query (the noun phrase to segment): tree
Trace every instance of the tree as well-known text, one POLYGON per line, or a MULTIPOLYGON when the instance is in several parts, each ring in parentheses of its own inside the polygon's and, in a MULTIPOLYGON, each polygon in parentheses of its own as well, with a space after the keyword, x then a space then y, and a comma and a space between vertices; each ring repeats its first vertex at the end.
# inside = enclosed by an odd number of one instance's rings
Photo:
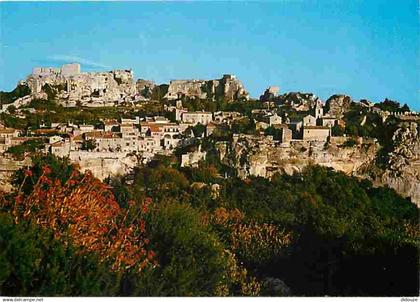
POLYGON ((273 136, 274 140, 280 140, 281 138, 281 133, 282 133, 280 129, 274 128, 273 126, 269 126, 271 127, 266 128, 264 132, 265 135, 269 135, 273 136))
POLYGON ((396 101, 391 100, 386 98, 383 102, 377 103, 376 102, 375 106, 385 111, 394 112, 398 111, 400 108, 400 103, 396 101))
POLYGON ((231 128, 233 133, 240 133, 251 134, 255 132, 255 126, 254 121, 246 117, 243 118, 238 120, 235 120, 232 124, 231 128))
POLYGON ((26 141, 21 144, 10 147, 8 149, 6 152, 11 154, 16 158, 20 160, 23 160, 25 153, 28 152, 33 153, 39 150, 44 148, 44 144, 42 139, 33 139, 26 141))
POLYGON ((345 132, 345 129, 341 126, 337 124, 336 124, 331 128, 332 134, 332 136, 343 136, 345 132))
POLYGON ((206 126, 201 124, 198 124, 194 126, 193 125, 192 130, 193 132, 195 137, 202 137, 204 133, 205 135, 206 130, 206 126))
POLYGON ((7 108, 8 112, 13 115, 14 114, 16 113, 16 107, 13 105, 9 105, 7 108))
POLYGON ((88 139, 83 141, 81 149, 84 150, 90 151, 94 150, 97 146, 97 145, 94 139, 88 139))
POLYGON ((154 205, 147 220, 148 232, 160 266, 144 278, 137 280, 138 295, 159 296, 205 296, 237 294, 242 295, 254 295, 259 293, 259 285, 254 279, 247 277, 247 271, 239 268, 232 254, 225 252, 223 246, 208 226, 202 222, 200 213, 189 206, 172 201, 154 205))
POLYGON ((165 84, 161 84, 163 85, 158 85, 153 88, 151 95, 151 99, 154 100, 161 101, 164 97, 168 91, 169 85, 165 84))
POLYGON ((23 221, 34 221, 44 229, 49 229, 53 232, 54 236, 66 242, 70 242, 86 253, 93 252, 97 253, 101 261, 109 261, 115 271, 131 269, 138 272, 150 265, 155 265, 152 253, 146 245, 149 241, 145 236, 145 225, 142 214, 147 212, 150 200, 146 199, 141 205, 130 203, 128 209, 121 209, 116 201, 114 196, 107 186, 96 178, 88 171, 84 175, 74 169, 69 178, 63 183, 57 178, 51 178, 52 170, 49 166, 44 166, 41 174, 28 195, 22 194, 21 189, 25 183, 30 180, 34 173, 30 170, 25 171, 24 177, 18 191, 13 198, 6 201, 2 208, 10 209, 16 222, 23 221))
POLYGON ((66 245, 54 238, 51 231, 42 229, 28 222, 14 223, 11 215, 1 212, 0 217, 0 294, 8 296, 104 296, 117 294, 120 275, 110 271, 105 263, 100 263, 96 254, 81 254, 77 248, 70 244, 66 245))
POLYGON ((72 164, 68 158, 59 158, 54 155, 50 154, 45 155, 41 154, 36 154, 31 157, 32 161, 32 167, 29 169, 20 169, 16 171, 12 177, 12 183, 15 187, 19 189, 21 193, 28 194, 34 189, 34 185, 38 182, 39 178, 43 173, 44 167, 48 166, 50 170, 49 177, 56 180, 59 180, 62 184, 67 182, 73 173, 78 168, 77 165, 72 164))
POLYGON ((9 92, 0 91, 0 105, 8 104, 11 103, 17 99, 25 96, 30 94, 31 92, 30 88, 26 85, 22 85, 20 84, 16 86, 16 87, 13 91, 9 92))

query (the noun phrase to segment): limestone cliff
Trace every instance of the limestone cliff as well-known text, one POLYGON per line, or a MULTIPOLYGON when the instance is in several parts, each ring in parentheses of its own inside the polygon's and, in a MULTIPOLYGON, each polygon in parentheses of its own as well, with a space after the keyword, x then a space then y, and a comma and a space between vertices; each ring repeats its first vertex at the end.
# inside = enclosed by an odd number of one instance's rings
POLYGON ((294 92, 290 92, 281 95, 273 99, 278 104, 282 106, 287 106, 295 109, 299 111, 307 111, 314 107, 317 102, 321 102, 321 101, 318 96, 315 95, 311 93, 294 92))
POLYGON ((224 75, 221 79, 211 80, 175 80, 171 81, 165 98, 172 100, 178 99, 182 97, 188 97, 202 99, 218 99, 223 98, 227 100, 238 100, 243 98, 248 99, 249 95, 241 82, 232 75, 224 75))
POLYGON ((344 95, 332 95, 326 102, 326 113, 327 113, 332 116, 339 117, 343 116, 350 108, 352 101, 351 97, 344 95))
POLYGON ((156 84, 152 81, 141 79, 140 79, 136 81, 136 88, 138 93, 145 98, 151 98, 153 90, 156 86, 156 84))
POLYGON ((242 135, 235 136, 232 142, 218 143, 216 146, 219 151, 220 157, 223 162, 235 168, 239 177, 244 178, 251 176, 271 177, 276 173, 284 173, 291 174, 302 171, 307 165, 316 164, 332 168, 350 175, 368 179, 378 186, 386 185, 394 189, 404 197, 410 197, 411 201, 420 207, 420 137, 419 124, 415 122, 404 122, 396 131, 393 136, 393 149, 388 155, 389 160, 385 168, 378 173, 376 163, 378 151, 382 147, 373 139, 359 139, 353 147, 345 144, 345 138, 332 138, 329 143, 318 142, 292 141, 288 144, 280 144, 269 137, 242 135))
POLYGON ((403 122, 395 132, 392 139, 393 143, 392 150, 387 158, 389 158, 386 169, 383 174, 379 176, 375 179, 375 183, 388 185, 389 187, 393 188, 400 194, 406 197, 410 197, 413 202, 420 206, 420 128, 419 123, 413 122, 403 122))
POLYGON ((347 147, 343 144, 339 142, 332 142, 328 143, 320 142, 293 141, 289 144, 280 144, 269 137, 265 138, 261 137, 240 135, 234 140, 229 149, 231 152, 230 156, 224 156, 223 160, 229 160, 228 164, 233 165, 236 169, 239 177, 244 178, 251 175, 265 177, 270 177, 278 172, 292 174, 300 171, 310 164, 318 164, 324 166, 330 167, 350 175, 360 176, 365 167, 374 162, 378 147, 377 143, 370 141, 368 142, 360 140, 358 144, 352 147, 347 147))
POLYGON ((45 93, 49 93, 48 89, 53 91, 58 101, 64 103, 68 101, 79 101, 86 102, 98 100, 104 103, 108 103, 118 101, 124 99, 132 99, 135 95, 137 91, 133 76, 132 70, 115 70, 107 72, 80 72, 80 65, 79 68, 70 72, 62 68, 61 70, 40 68, 35 68, 33 73, 27 77, 25 83, 30 87, 33 97, 45 97, 45 93))
POLYGON ((117 175, 124 175, 131 172, 133 168, 139 164, 139 160, 136 156, 132 155, 126 155, 123 153, 105 154, 101 154, 98 152, 89 152, 92 154, 81 156, 70 156, 71 161, 76 163, 80 166, 80 170, 83 172, 90 169, 94 176, 102 180, 110 176, 117 175))

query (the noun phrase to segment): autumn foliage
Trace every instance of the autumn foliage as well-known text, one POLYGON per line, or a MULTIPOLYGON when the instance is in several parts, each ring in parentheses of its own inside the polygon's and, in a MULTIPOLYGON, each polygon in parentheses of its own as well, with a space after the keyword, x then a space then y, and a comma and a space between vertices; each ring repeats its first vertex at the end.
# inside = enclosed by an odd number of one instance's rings
POLYGON ((27 182, 34 181, 33 190, 26 196, 20 189, 9 206, 16 224, 23 220, 32 221, 43 228, 52 230, 55 237, 65 243, 70 243, 81 248, 84 253, 94 252, 98 254, 101 260, 110 264, 114 271, 130 269, 140 271, 149 266, 157 265, 153 251, 149 250, 147 246, 149 242, 145 233, 145 223, 142 217, 147 211, 151 200, 147 199, 139 205, 131 201, 126 209, 121 209, 109 187, 95 177, 88 171, 84 174, 74 170, 68 180, 64 184, 58 179, 49 178, 51 170, 48 166, 44 166, 40 177, 36 181, 32 179, 33 174, 31 170, 26 170, 21 187, 27 182))
POLYGON ((238 209, 227 209, 223 207, 218 207, 211 216, 212 224, 218 229, 225 241, 230 245, 230 249, 242 260, 248 262, 257 262, 261 263, 270 260, 270 258, 282 255, 287 248, 291 245, 293 237, 292 233, 281 228, 276 225, 268 223, 258 223, 254 221, 247 221, 244 214, 238 209))

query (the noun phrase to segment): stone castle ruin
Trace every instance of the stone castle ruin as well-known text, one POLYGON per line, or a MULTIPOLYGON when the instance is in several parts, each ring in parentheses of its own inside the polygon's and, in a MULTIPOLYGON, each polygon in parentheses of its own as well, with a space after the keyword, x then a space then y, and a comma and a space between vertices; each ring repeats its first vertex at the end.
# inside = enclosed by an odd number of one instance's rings
POLYGON ((165 98, 171 100, 175 100, 184 97, 189 97, 201 99, 214 99, 212 100, 223 98, 226 100, 232 100, 249 99, 249 95, 241 82, 233 75, 229 75, 225 74, 221 79, 209 80, 175 80, 171 81, 165 98))
MULTIPOLYGON (((43 67, 35 67, 24 83, 28 85, 32 92, 32 96, 38 98, 47 98, 45 87, 46 84, 56 91, 56 98, 63 106, 75 106, 78 101, 83 105, 88 106, 112 106, 124 102, 133 102, 146 100, 152 96, 153 89, 157 86, 152 82, 145 80, 138 80, 136 83, 132 70, 115 70, 104 72, 82 72, 79 63, 73 63, 69 64, 64 64, 61 68, 43 67)), ((235 100, 248 99, 249 95, 240 81, 233 75, 223 75, 223 78, 212 80, 172 80, 168 86, 168 90, 164 97, 169 100, 176 100, 184 97, 204 99, 215 99, 235 100)))
POLYGON ((134 82, 134 76, 132 70, 116 70, 105 72, 81 72, 80 64, 74 63, 70 64, 64 64, 61 68, 39 67, 34 68, 32 74, 28 76, 26 82, 35 97, 42 97, 46 83, 52 88, 57 90, 57 100, 65 105, 79 101, 82 103, 101 103, 105 105, 126 100, 132 100, 136 95, 136 86, 134 82))

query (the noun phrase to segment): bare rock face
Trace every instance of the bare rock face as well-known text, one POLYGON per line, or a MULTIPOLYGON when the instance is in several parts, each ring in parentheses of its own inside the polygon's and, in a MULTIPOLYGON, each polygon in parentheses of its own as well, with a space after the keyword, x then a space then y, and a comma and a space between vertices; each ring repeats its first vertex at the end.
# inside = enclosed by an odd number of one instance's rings
POLYGON ((178 99, 184 96, 195 98, 203 99, 207 98, 207 94, 205 91, 206 81, 198 80, 172 80, 169 85, 167 95, 166 93, 165 98, 170 99, 178 99))
POLYGON ((136 92, 136 88, 133 79, 133 74, 131 70, 116 70, 108 72, 88 73, 83 74, 67 79, 67 92, 70 99, 99 98, 111 101, 117 101, 126 97, 133 96, 136 92))
POLYGON ((61 69, 49 68, 34 68, 33 73, 25 81, 31 89, 32 93, 35 97, 42 95, 45 91, 46 84, 55 91, 58 101, 83 101, 88 102, 94 100, 100 100, 104 103, 109 103, 125 99, 129 99, 135 96, 137 90, 133 78, 133 72, 130 70, 115 70, 107 72, 80 72, 80 64, 66 64, 61 69))
POLYGON ((385 184, 394 189, 403 196, 408 197, 418 206, 420 206, 420 127, 418 123, 414 122, 407 123, 403 123, 394 133, 393 138, 394 150, 390 153, 389 158, 388 167, 384 174, 377 180, 381 184, 385 184))
POLYGON ((137 80, 136 85, 137 93, 144 97, 145 98, 151 98, 153 89, 157 85, 152 81, 142 79, 138 79, 140 80, 137 80))
POLYGON ((240 135, 232 141, 232 146, 228 149, 233 151, 230 156, 225 155, 222 160, 236 168, 239 177, 244 178, 252 175, 270 178, 276 173, 286 173, 291 175, 297 172, 301 172, 307 165, 316 164, 332 168, 338 171, 341 171, 349 175, 362 176, 364 168, 374 162, 378 146, 375 142, 358 144, 352 147, 346 147, 342 144, 318 142, 295 141, 288 145, 280 145, 273 141, 271 137, 262 137, 246 135, 240 135))
POLYGON ((265 90, 263 95, 260 96, 260 100, 263 101, 274 101, 278 95, 279 90, 280 90, 278 86, 270 86, 265 90))
POLYGON ((413 203, 420 207, 420 127, 418 122, 405 122, 395 132, 393 138, 393 150, 389 155, 389 161, 386 169, 373 179, 371 175, 371 170, 375 165, 379 144, 373 140, 361 140, 355 145, 351 147, 345 146, 344 142, 339 143, 333 142, 326 143, 318 142, 292 141, 290 145, 278 144, 269 137, 262 137, 246 135, 241 135, 234 137, 231 146, 223 145, 218 148, 222 161, 236 169, 239 177, 244 178, 252 175, 270 178, 276 173, 282 173, 293 174, 301 171, 307 166, 313 164, 329 167, 353 176, 370 179, 377 186, 388 186, 396 190, 400 195, 410 198, 413 203))
POLYGON ((83 157, 77 154, 70 154, 70 160, 76 163, 80 166, 80 170, 83 172, 90 170, 94 176, 101 180, 103 180, 108 177, 112 175, 124 175, 128 173, 131 173, 133 168, 139 164, 139 159, 134 155, 126 154, 121 152, 119 153, 108 154, 99 152, 86 152, 83 157))
POLYGON ((14 188, 11 183, 11 178, 14 173, 15 172, 20 169, 32 165, 32 161, 29 157, 25 157, 22 161, 19 161, 12 158, 7 158, 3 156, 4 157, 0 157, 0 191, 9 192, 14 188))
POLYGON ((352 100, 350 96, 342 95, 332 95, 326 102, 326 113, 327 113, 332 116, 339 117, 343 116, 350 108, 350 104, 352 103, 352 100))
POLYGON ((232 75, 224 75, 221 79, 211 80, 175 80, 171 81, 165 98, 172 100, 180 99, 185 96, 186 97, 202 99, 218 99, 223 98, 227 100, 238 100, 243 98, 248 99, 249 95, 240 81, 236 79, 236 77, 232 75))
POLYGON ((311 93, 294 92, 290 92, 279 96, 274 99, 279 105, 284 106, 288 106, 295 109, 295 110, 302 111, 307 111, 314 107, 316 103, 318 103, 322 101, 315 95, 311 93))

